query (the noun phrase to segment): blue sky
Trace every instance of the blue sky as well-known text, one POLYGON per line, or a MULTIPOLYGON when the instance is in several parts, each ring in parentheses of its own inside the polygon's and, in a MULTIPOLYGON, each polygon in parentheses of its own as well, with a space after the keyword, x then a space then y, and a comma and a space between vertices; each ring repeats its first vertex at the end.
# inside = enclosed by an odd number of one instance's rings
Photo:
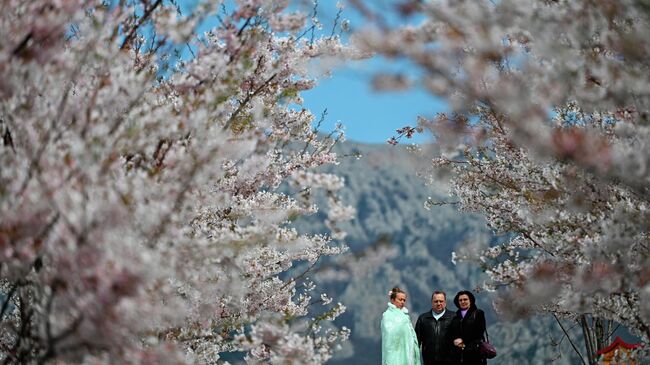
MULTIPOLYGON (((415 126, 417 116, 432 116, 436 113, 448 110, 445 102, 420 89, 403 92, 377 92, 372 89, 371 83, 372 75, 385 70, 399 71, 412 75, 416 73, 412 66, 405 62, 395 62, 381 58, 375 58, 370 60, 356 62, 335 70, 329 78, 320 79, 317 88, 302 93, 305 107, 318 116, 326 107, 328 115, 322 127, 325 131, 332 129, 337 122, 344 124, 347 139, 369 143, 385 143, 388 138, 395 135, 395 130, 407 125, 415 126)), ((330 30, 337 11, 335 0, 319 1, 319 18, 325 30, 330 30)), ((352 29, 362 28, 364 24, 363 18, 352 8, 345 7, 341 17, 350 20, 352 29)), ((414 143, 428 141, 430 136, 420 135, 413 138, 414 143)), ((348 38, 344 32, 343 37, 344 41, 348 38)), ((390 19, 391 23, 400 20, 390 19)))
MULTIPOLYGON (((317 116, 326 108, 328 113, 323 126, 324 131, 332 129, 336 122, 340 122, 345 125, 346 139, 370 143, 382 143, 395 134, 395 129, 408 125, 414 126, 417 115, 428 116, 445 110, 446 106, 443 102, 420 90, 414 90, 406 92, 374 92, 370 84, 371 75, 385 67, 385 62, 365 61, 365 62, 334 71, 332 77, 321 80, 316 88, 303 93, 304 106, 317 116)), ((418 142, 424 141, 427 137, 421 136, 413 139, 418 142)))
MULTIPOLYGON (((347 139, 367 143, 385 143, 388 138, 395 135, 395 130, 408 125, 415 126, 417 115, 432 116, 447 109, 446 103, 421 90, 413 90, 406 92, 373 92, 370 82, 373 74, 388 69, 393 70, 397 69, 411 73, 407 63, 394 63, 381 59, 372 59, 351 64, 333 71, 331 77, 320 79, 316 88, 302 93, 304 101, 303 106, 319 117, 326 108, 327 115, 321 127, 322 132, 332 131, 336 123, 343 123, 347 139)), ((338 9, 334 0, 321 0, 318 9, 318 17, 323 25, 322 34, 329 35, 338 9)), ((363 27, 363 18, 352 9, 347 7, 343 10, 342 18, 350 20, 353 30, 363 27)), ((184 12, 194 7, 198 0, 178 0, 184 12)), ((199 31, 203 32, 211 27, 211 22, 216 24, 215 18, 200 27, 199 31)), ((412 140, 416 142, 425 142, 430 138, 421 134, 412 140)), ((301 6, 301 10, 310 12, 311 1, 307 1, 301 6)), ((345 32, 342 39, 347 40, 345 32)))

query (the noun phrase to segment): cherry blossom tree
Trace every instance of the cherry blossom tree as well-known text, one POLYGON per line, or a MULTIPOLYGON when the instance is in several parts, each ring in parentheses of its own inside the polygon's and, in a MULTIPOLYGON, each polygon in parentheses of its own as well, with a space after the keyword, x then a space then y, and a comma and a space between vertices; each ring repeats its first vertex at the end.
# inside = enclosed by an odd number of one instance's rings
MULTIPOLYGON (((650 9, 642 1, 395 1, 395 10, 412 25, 394 27, 394 18, 370 2, 350 1, 376 25, 357 34, 358 45, 389 58, 410 61, 418 70, 411 74, 378 75, 385 89, 389 80, 396 80, 395 89, 412 83, 449 100, 450 112, 419 120, 417 126, 401 128, 390 144, 419 131, 430 130, 434 136, 432 168, 428 178, 448 176, 451 200, 443 202, 429 201, 427 205, 454 203, 462 210, 482 213, 495 233, 504 235, 506 242, 490 248, 475 242, 457 252, 458 259, 474 260, 484 268, 490 279, 483 287, 498 291, 496 307, 502 314, 516 317, 536 313, 553 313, 559 322, 574 319, 584 331, 584 363, 597 363, 596 350, 605 346, 616 322, 628 328, 647 345, 650 340, 650 252, 648 231, 650 194, 649 53, 650 9)), ((576 352, 581 344, 571 342, 576 352)))
POLYGON ((288 0, 238 0, 227 6, 218 2, 200 2, 191 14, 182 14, 174 1, 6 0, 0 1, 0 197, 0 358, 5 364, 18 363, 72 362, 148 364, 216 362, 224 352, 244 351, 247 363, 324 363, 349 332, 330 323, 345 309, 315 287, 308 277, 308 270, 295 270, 296 262, 309 269, 321 258, 346 251, 337 222, 349 219, 354 211, 342 203, 335 192, 344 184, 339 177, 314 171, 315 167, 338 162, 331 146, 344 138, 339 130, 324 136, 313 129, 314 115, 300 106, 300 92, 312 88, 316 81, 307 69, 315 58, 344 59, 361 56, 341 43, 337 36, 314 36, 317 18, 288 10, 288 0), (320 188, 329 194, 327 222, 333 235, 305 235, 290 226, 293 218, 318 211, 310 196, 320 188), (197 29, 211 15, 218 25, 200 36, 197 29), (281 183, 292 188, 279 191, 281 183))

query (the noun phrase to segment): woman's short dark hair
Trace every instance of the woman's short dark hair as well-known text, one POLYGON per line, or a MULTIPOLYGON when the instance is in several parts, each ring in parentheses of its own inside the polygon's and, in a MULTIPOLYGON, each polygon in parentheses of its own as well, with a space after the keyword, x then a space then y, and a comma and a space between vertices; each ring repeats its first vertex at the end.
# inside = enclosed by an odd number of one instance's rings
POLYGON ((455 296, 453 300, 453 301, 457 308, 460 308, 459 299, 460 295, 466 295, 469 297, 470 303, 470 308, 476 306, 475 303, 475 297, 470 291, 464 290, 463 291, 459 291, 455 296))
POLYGON ((389 296, 391 300, 396 298, 396 297, 398 293, 402 293, 406 294, 403 290, 396 286, 391 289, 389 296))

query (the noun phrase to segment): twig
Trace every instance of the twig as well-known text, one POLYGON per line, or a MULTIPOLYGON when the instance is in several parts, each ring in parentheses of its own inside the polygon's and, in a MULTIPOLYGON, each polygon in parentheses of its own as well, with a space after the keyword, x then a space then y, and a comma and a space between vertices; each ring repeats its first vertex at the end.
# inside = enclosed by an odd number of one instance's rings
POLYGON ((342 14, 343 9, 341 8, 340 7, 335 17, 331 32, 329 39, 331 39, 334 37, 335 31, 342 14))
POLYGON ((577 353, 581 360, 583 364, 586 364, 582 355, 572 340, 570 336, 562 324, 557 316, 554 313, 552 314, 555 319, 564 333, 566 338, 567 338, 575 352, 577 353))
POLYGON ((297 276, 287 281, 280 289, 281 290, 285 289, 288 285, 294 282, 295 282, 303 277, 309 272, 313 269, 318 261, 317 260, 313 262, 307 269, 297 276))
POLYGON ((157 0, 152 6, 145 10, 144 14, 138 19, 138 23, 133 27, 125 38, 120 48, 121 50, 125 49, 127 45, 131 42, 136 33, 137 29, 139 29, 148 19, 156 8, 161 4, 162 4, 162 0, 157 0))
POLYGON ((269 84, 273 81, 277 74, 274 74, 268 79, 253 92, 248 94, 245 99, 241 102, 237 109, 233 113, 222 129, 224 130, 229 129, 232 123, 241 112, 251 99, 256 96, 269 84))

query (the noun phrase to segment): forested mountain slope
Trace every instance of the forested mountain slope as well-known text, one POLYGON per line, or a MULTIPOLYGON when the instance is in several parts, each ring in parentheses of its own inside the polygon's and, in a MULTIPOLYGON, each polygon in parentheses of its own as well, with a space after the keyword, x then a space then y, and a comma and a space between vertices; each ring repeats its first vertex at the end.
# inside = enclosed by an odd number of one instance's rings
MULTIPOLYGON (((343 198, 357 209, 357 217, 345 228, 349 234, 344 241, 350 246, 350 252, 336 262, 326 263, 318 267, 315 279, 326 282, 331 295, 346 305, 347 311, 337 322, 352 328, 351 341, 330 364, 379 364, 381 356, 380 318, 388 300, 387 293, 392 286, 398 285, 406 290, 409 296, 407 306, 414 322, 419 313, 430 309, 430 296, 433 289, 442 289, 448 293, 448 309, 456 310, 451 300, 458 290, 476 288, 481 282, 480 269, 464 263, 452 264, 452 251, 477 235, 489 234, 482 219, 476 216, 460 213, 452 206, 437 206, 428 210, 423 207, 427 197, 443 197, 444 187, 434 184, 428 187, 416 174, 423 164, 402 146, 370 145, 346 142, 338 146, 338 154, 347 156, 340 165, 328 169, 345 178, 343 198), (395 256, 384 259, 377 252, 392 248, 395 256)), ((490 337, 500 353, 493 363, 540 363, 571 364, 576 360, 566 338, 556 347, 562 336, 556 324, 545 318, 513 323, 499 319, 491 306, 492 294, 484 292, 477 294, 479 306, 487 312, 490 337)), ((294 223, 302 231, 319 232, 324 230, 325 215, 315 215, 294 223)))

